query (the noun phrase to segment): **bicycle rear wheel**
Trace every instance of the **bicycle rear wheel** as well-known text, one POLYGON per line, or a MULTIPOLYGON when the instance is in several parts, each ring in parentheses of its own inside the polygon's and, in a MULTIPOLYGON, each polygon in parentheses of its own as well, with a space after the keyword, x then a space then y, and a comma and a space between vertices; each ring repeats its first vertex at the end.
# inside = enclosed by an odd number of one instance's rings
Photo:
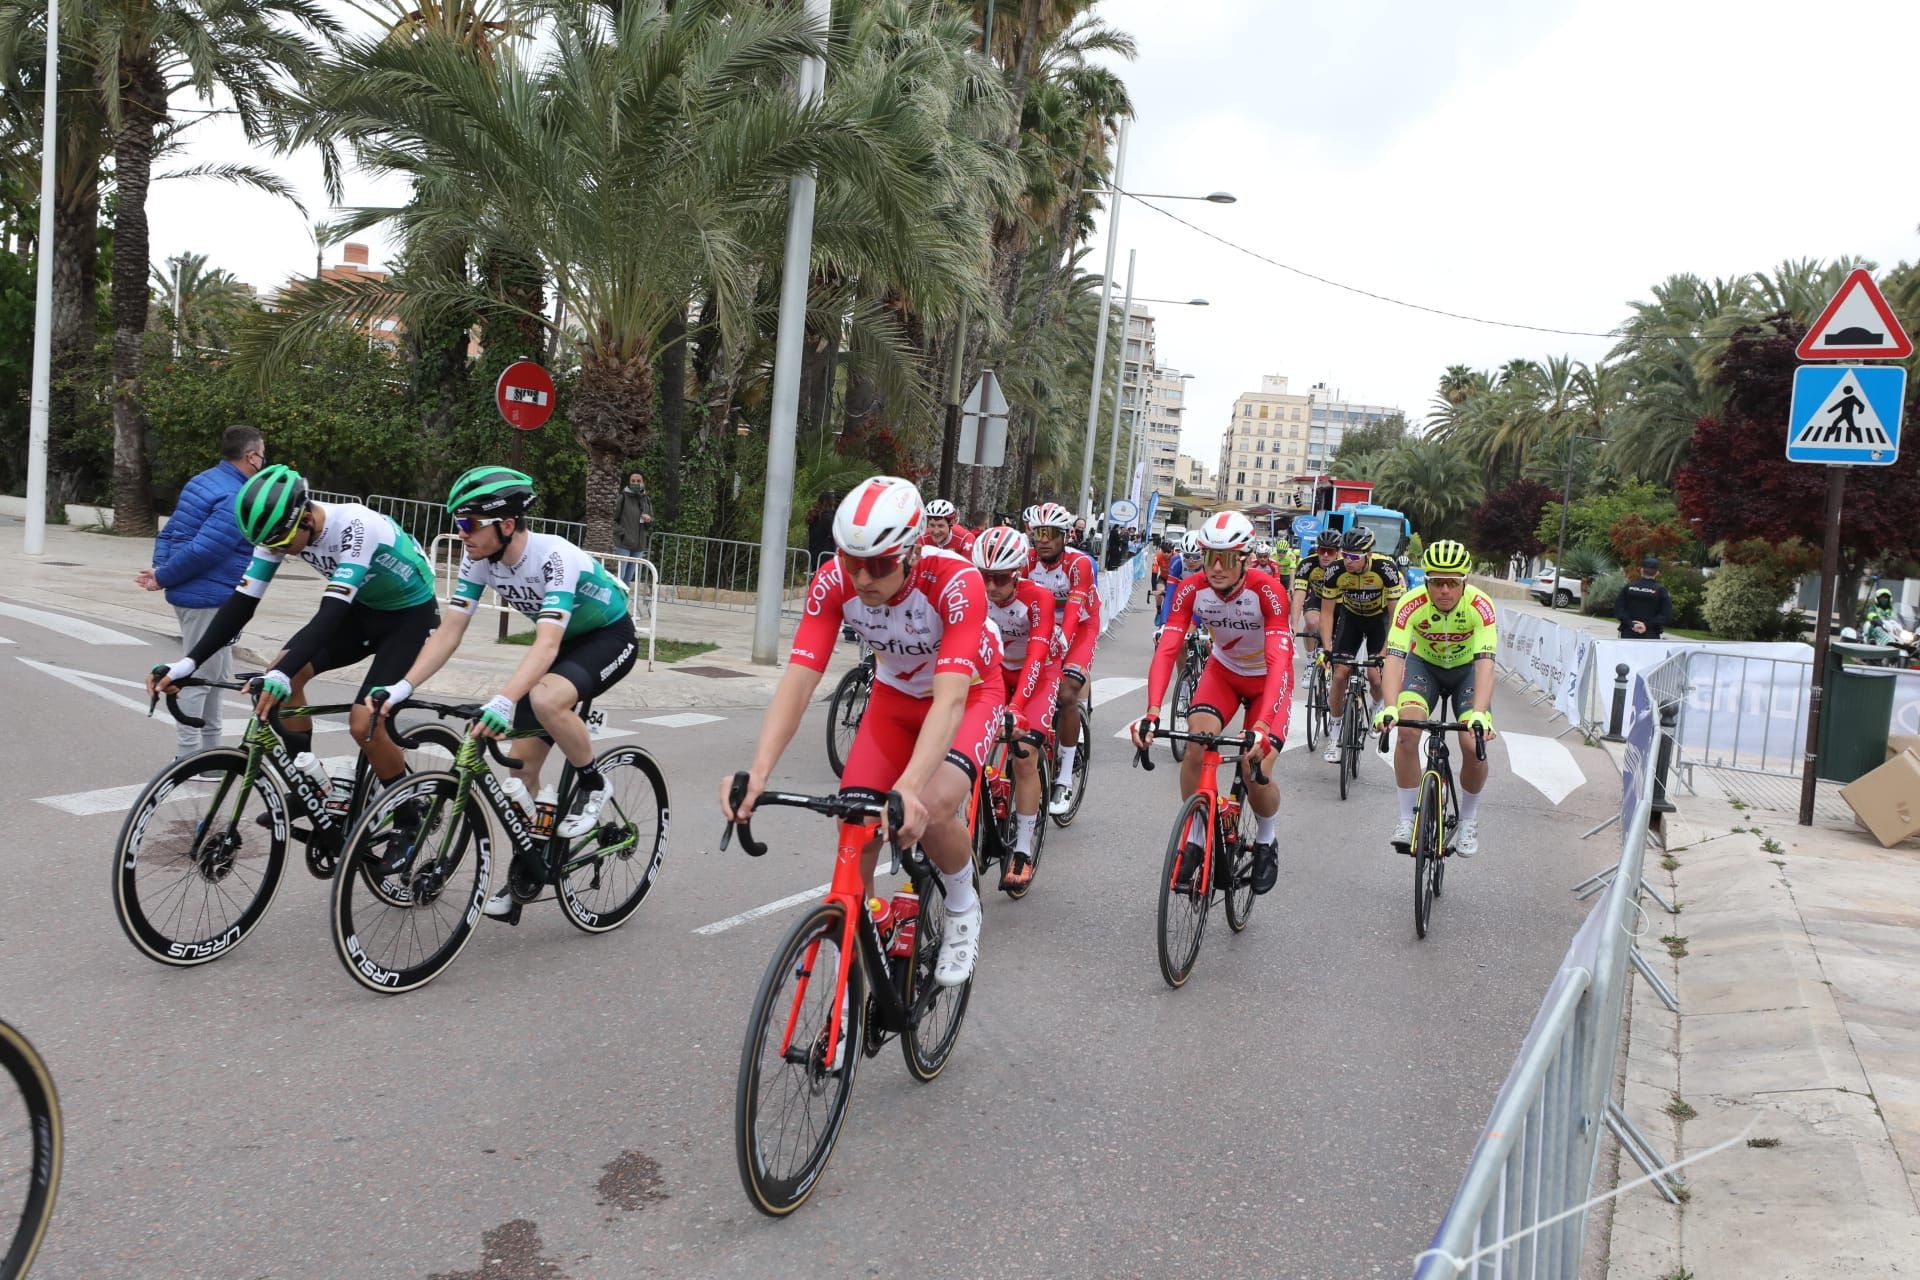
POLYGON ((827 1166, 846 1117, 863 1042, 866 1008, 864 972, 857 954, 851 957, 837 1066, 827 1059, 827 1043, 846 921, 844 909, 837 901, 817 905, 791 927, 765 972, 754 1003, 742 1049, 736 1095, 735 1131, 737 1160, 742 1183, 755 1208, 772 1217, 786 1216, 805 1202, 827 1166))
POLYGON ((954 1049, 969 1002, 973 978, 958 986, 942 988, 933 979, 946 919, 944 885, 929 867, 912 875, 920 903, 914 950, 906 976, 904 1000, 911 1008, 924 997, 926 1002, 917 1022, 902 1033, 900 1040, 907 1069, 916 1080, 928 1083, 940 1074, 954 1049))
POLYGON ((1057 826, 1065 828, 1075 820, 1085 800, 1089 773, 1093 732, 1092 708, 1088 702, 1083 701, 1078 704, 1081 721, 1078 747, 1075 757, 1073 773, 1073 797, 1071 805, 1063 814, 1052 815, 1052 820, 1057 826))
POLYGON ((1438 778, 1430 772, 1423 776, 1417 810, 1414 838, 1415 864, 1414 908, 1416 937, 1423 939, 1427 934, 1436 881, 1434 875, 1440 861, 1439 829, 1441 818, 1441 808, 1438 778))
POLYGON ((842 676, 831 697, 826 732, 829 763, 836 777, 840 775, 862 718, 870 695, 873 673, 872 667, 861 662, 842 676))
POLYGON ((354 980, 372 992, 392 994, 413 990, 429 982, 451 964, 470 939, 485 902, 490 878, 491 842, 474 793, 457 809, 461 781, 452 773, 430 772, 410 775, 375 799, 348 835, 333 883, 330 919, 337 956, 354 980), (394 841, 406 841, 413 849, 403 871, 382 877, 375 869, 394 841), (395 829, 394 819, 404 805, 418 827, 409 834, 395 829))
POLYGON ((597 829, 572 839, 568 852, 559 858, 558 899, 568 921, 586 933, 604 933, 615 929, 632 916, 659 879, 666 849, 669 815, 667 786, 656 762, 643 748, 630 745, 611 748, 598 756, 597 766, 609 789, 597 829))
POLYGON ((26 1274, 43 1240, 54 1209, 63 1157, 63 1128, 56 1090, 51 1075, 38 1053, 18 1030, 0 1021, 0 1115, 0 1251, 0 1280, 13 1280, 26 1274))
POLYGON ((1185 983, 1199 952, 1211 894, 1197 892, 1191 885, 1199 880, 1201 871, 1195 866, 1185 888, 1179 883, 1178 874, 1182 850, 1192 834, 1204 845, 1206 827, 1211 821, 1207 797, 1196 793, 1184 803, 1170 835, 1161 875, 1158 911, 1157 955, 1162 976, 1169 986, 1177 988, 1185 983))
POLYGON ((1324 730, 1320 727, 1322 694, 1320 669, 1316 665, 1311 668, 1306 689, 1307 699, 1305 722, 1305 739, 1307 750, 1311 752, 1316 749, 1318 739, 1324 736, 1324 730))
POLYGON ((1259 820, 1244 792, 1244 783, 1236 781, 1236 791, 1240 793, 1241 806, 1238 826, 1228 863, 1229 877, 1223 886, 1227 922, 1233 933, 1240 933, 1247 927, 1256 899, 1253 887, 1253 849, 1259 820))
MULTIPOLYGON (((1035 755, 1041 810, 1036 813, 1030 854, 1032 873, 1025 887, 1006 890, 1007 896, 1015 901, 1024 898, 1036 882, 1049 824, 1044 811, 1047 797, 1051 794, 1052 777, 1049 759, 1044 747, 1030 746, 1035 755)), ((1010 828, 1010 840, 1017 838, 1017 817, 1017 808, 1010 828)))
POLYGON ((246 751, 216 747, 188 757, 161 770, 130 809, 116 841, 112 886, 116 915, 129 940, 146 956, 167 966, 190 967, 217 959, 245 939, 258 924, 276 896, 283 876, 289 827, 286 802, 275 779, 263 770, 248 782, 246 751))
MULTIPOLYGON (((1192 696, 1196 685, 1196 678, 1190 665, 1183 665, 1175 686, 1170 717, 1170 727, 1179 732, 1187 731, 1188 717, 1190 713, 1192 696)), ((1175 740, 1170 743, 1171 755, 1176 762, 1183 761, 1188 745, 1184 740, 1175 740)))
POLYGON ((1342 722, 1339 746, 1340 758, 1337 764, 1340 798, 1344 801, 1348 796, 1350 781, 1354 775, 1350 774, 1348 766, 1350 759, 1356 758, 1359 748, 1355 741, 1358 734, 1357 716, 1350 701, 1342 722))

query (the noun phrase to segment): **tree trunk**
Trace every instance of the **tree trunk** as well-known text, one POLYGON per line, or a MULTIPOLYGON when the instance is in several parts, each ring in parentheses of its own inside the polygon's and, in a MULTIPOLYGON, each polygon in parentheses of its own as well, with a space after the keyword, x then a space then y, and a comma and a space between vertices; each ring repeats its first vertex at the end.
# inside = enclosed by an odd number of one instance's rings
POLYGON ((590 551, 610 552, 613 548, 614 517, 624 478, 622 470, 626 460, 644 452, 653 415, 655 380, 652 364, 644 355, 623 360, 588 354, 583 360, 571 400, 568 418, 575 436, 588 455, 585 546, 590 551))
POLYGON ((114 444, 113 489, 116 534, 151 537, 155 530, 144 412, 139 399, 143 340, 149 313, 149 229, 145 205, 150 181, 156 128, 165 121, 166 89, 157 66, 137 62, 122 69, 131 82, 122 91, 123 118, 114 138, 116 209, 111 291, 114 326, 112 351, 114 444))
POLYGON ((688 338, 685 310, 668 323, 663 332, 660 371, 661 424, 665 434, 663 445, 666 473, 663 479, 662 515, 657 525, 671 526, 679 515, 682 491, 682 468, 679 461, 683 456, 685 445, 687 352, 688 338))

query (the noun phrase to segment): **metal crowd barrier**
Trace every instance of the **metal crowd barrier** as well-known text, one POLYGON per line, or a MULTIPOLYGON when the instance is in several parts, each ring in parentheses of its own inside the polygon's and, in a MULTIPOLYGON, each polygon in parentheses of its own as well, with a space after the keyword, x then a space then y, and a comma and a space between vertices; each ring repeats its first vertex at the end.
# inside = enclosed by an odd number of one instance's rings
MULTIPOLYGON (((658 567, 664 598, 681 605, 751 613, 756 607, 761 546, 755 542, 655 531, 649 535, 646 558, 658 567)), ((814 565, 805 548, 788 547, 784 554, 782 612, 799 613, 814 565)))
MULTIPOLYGON (((650 672, 654 666, 657 637, 657 620, 660 595, 657 569, 649 561, 635 557, 590 553, 628 588, 629 610, 636 623, 636 630, 644 632, 647 646, 647 667, 650 672), (635 590, 624 575, 630 569, 637 578, 645 574, 645 590, 635 590)), ((462 563, 463 548, 458 534, 444 533, 435 538, 429 548, 430 561, 436 577, 443 583, 442 598, 450 598, 462 563)), ((488 592, 482 598, 478 607, 493 612, 505 612, 507 608, 494 593, 488 592)))
MULTIPOLYGON (((1630 965, 1653 982, 1663 999, 1678 1004, 1635 948, 1644 887, 1642 872, 1654 809, 1654 764, 1660 730, 1658 709, 1645 680, 1638 680, 1622 775, 1622 853, 1616 866, 1575 888, 1603 894, 1572 941, 1493 1107, 1460 1186, 1430 1245, 1415 1261, 1415 1280, 1528 1278, 1532 1280, 1577 1280, 1604 1128, 1613 1133, 1623 1149, 1650 1176, 1664 1166, 1648 1138, 1629 1121, 1613 1096, 1630 965)), ((1677 1178, 1654 1176, 1653 1187, 1677 1204, 1677 1178)))
MULTIPOLYGON (((375 493, 364 499, 364 504, 375 511, 388 516, 425 546, 453 532, 451 518, 444 504, 375 493)), ((533 531, 559 535, 579 545, 584 545, 584 524, 580 522, 553 520, 535 516, 527 519, 527 527, 533 531)))

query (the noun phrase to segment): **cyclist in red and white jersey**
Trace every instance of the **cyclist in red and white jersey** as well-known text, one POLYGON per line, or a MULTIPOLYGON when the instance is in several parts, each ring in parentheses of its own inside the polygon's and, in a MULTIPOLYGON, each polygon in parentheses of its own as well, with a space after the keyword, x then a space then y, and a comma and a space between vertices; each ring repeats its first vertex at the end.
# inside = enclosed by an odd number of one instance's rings
MULTIPOLYGON (((838 552, 813 575, 786 670, 763 720, 744 802, 734 811, 723 779, 720 806, 731 820, 746 820, 809 705, 843 626, 857 633, 873 649, 876 663, 872 693, 841 775, 841 790, 875 796, 898 791, 905 811, 898 835, 903 845, 919 840, 945 886, 947 919, 935 976, 940 985, 959 985, 971 975, 978 956, 981 916, 966 828, 958 815, 995 734, 1005 699, 998 634, 989 624, 985 584, 971 563, 950 553, 920 546, 927 518, 918 489, 906 479, 879 475, 853 488, 836 510, 833 530, 838 552)), ((868 889, 880 842, 878 832, 865 852, 868 889)))
POLYGON ((926 504, 926 531, 922 538, 922 544, 930 548, 949 551, 962 556, 970 556, 977 534, 958 522, 956 509, 953 503, 945 499, 936 499, 926 504))
MULTIPOLYGON (((1189 626, 1206 626, 1213 637, 1212 650, 1192 698, 1187 731, 1214 735, 1244 707, 1246 727, 1255 735, 1255 745, 1241 765, 1247 777, 1249 802, 1258 819, 1252 883, 1256 893, 1267 893, 1277 880, 1277 816, 1280 798, 1277 782, 1255 783, 1250 765, 1275 755, 1284 738, 1289 714, 1293 661, 1289 600, 1276 578, 1247 564, 1255 532, 1249 519, 1236 511, 1211 516, 1195 535, 1204 557, 1203 572, 1182 579, 1152 659, 1148 681, 1149 712, 1133 725, 1133 745, 1144 748, 1163 702, 1189 626)), ((1204 752, 1188 750, 1181 763, 1182 796, 1192 796, 1200 782, 1204 752)), ((1204 853, 1202 833, 1190 833, 1177 874, 1183 881, 1193 873, 1204 853)))
MULTIPOLYGON (((1031 730, 1031 739, 1037 746, 1052 727, 1059 672, 1052 662, 1056 610, 1052 592, 1025 578, 1032 549, 1028 537, 1010 526, 996 526, 978 534, 972 557, 985 582, 990 616, 999 631, 1003 649, 1002 668, 1007 710, 1013 715, 1016 734, 1031 730)), ((1038 751, 1012 756, 1016 826, 1015 848, 1002 880, 1002 888, 1020 889, 1031 881, 1033 870, 1031 854, 1041 799, 1038 751)))
POLYGON ((1034 547, 1034 559, 1029 578, 1052 593, 1059 612, 1059 623, 1065 644, 1058 685, 1056 721, 1060 745, 1058 774, 1050 801, 1050 812, 1063 815, 1073 807, 1073 771, 1081 732, 1079 697, 1091 677, 1092 662, 1100 627, 1096 589, 1097 570, 1093 559, 1083 551, 1067 546, 1067 536, 1073 525, 1073 515, 1062 505, 1048 501, 1031 510, 1027 528, 1034 547))

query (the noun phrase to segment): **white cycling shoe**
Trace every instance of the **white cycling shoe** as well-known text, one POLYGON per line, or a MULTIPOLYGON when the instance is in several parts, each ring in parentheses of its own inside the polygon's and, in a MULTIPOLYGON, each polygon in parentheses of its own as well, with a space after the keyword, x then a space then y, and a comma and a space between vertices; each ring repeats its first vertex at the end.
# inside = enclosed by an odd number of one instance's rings
POLYGON ((1476 820, 1464 820, 1459 823, 1454 833, 1450 851, 1452 855, 1463 859, 1475 856, 1479 850, 1477 824, 1476 820))
POLYGON ((503 887, 489 898, 482 908, 483 914, 494 919, 505 918, 511 915, 515 904, 511 888, 503 887))
POLYGON ((1054 816, 1063 816, 1072 810, 1075 791, 1071 782, 1056 782, 1048 809, 1049 813, 1054 816))
POLYGON ((1397 822, 1389 842, 1402 853, 1409 852, 1412 843, 1414 823, 1413 819, 1402 819, 1397 822))
POLYGON ((962 985, 971 978, 978 957, 982 918, 981 904, 977 903, 967 912, 949 913, 946 917, 934 977, 937 984, 946 988, 962 985))
POLYGON ((1330 740, 1321 757, 1324 762, 1331 763, 1339 763, 1342 758, 1342 751, 1337 739, 1330 740))
POLYGON ((558 834, 563 838, 572 839, 590 832, 598 826, 600 814, 609 796, 610 789, 602 778, 602 784, 596 788, 580 787, 576 789, 569 806, 568 814, 558 827, 558 834))

